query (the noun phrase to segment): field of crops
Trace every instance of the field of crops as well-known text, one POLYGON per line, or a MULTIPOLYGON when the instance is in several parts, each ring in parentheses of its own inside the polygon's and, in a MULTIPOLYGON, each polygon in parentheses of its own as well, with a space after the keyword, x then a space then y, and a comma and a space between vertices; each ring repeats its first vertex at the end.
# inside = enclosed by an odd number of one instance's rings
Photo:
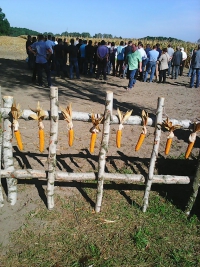
MULTIPOLYGON (((175 49, 177 46, 182 47, 183 47, 188 56, 185 66, 187 67, 189 66, 191 57, 190 56, 191 51, 197 46, 195 43, 185 42, 172 41, 171 43, 170 41, 171 46, 175 49)), ((161 49, 164 48, 166 48, 169 44, 170 43, 166 40, 167 41, 161 41, 156 39, 152 40, 142 39, 144 40, 136 39, 132 39, 130 40, 134 41, 132 42, 137 44, 141 40, 145 48, 147 44, 150 44, 151 48, 152 47, 158 43, 160 44, 161 49)), ((114 39, 114 38, 112 39, 103 39, 107 42, 115 42, 115 45, 118 46, 122 40, 127 43, 130 39, 119 39, 120 38, 114 39)), ((98 38, 87 38, 87 41, 92 40, 94 45, 95 42, 99 42, 102 40, 98 38)), ((75 38, 73 37, 67 36, 56 36, 56 38, 61 38, 64 40, 65 37, 68 41, 69 42, 71 38, 75 38)), ((26 36, 19 36, 21 37, 26 40, 26 36)))

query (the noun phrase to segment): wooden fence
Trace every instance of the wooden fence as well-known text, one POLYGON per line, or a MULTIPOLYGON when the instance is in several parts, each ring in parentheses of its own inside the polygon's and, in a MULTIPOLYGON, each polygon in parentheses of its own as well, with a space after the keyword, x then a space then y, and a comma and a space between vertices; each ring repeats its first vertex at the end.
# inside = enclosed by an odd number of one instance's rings
MULTIPOLYGON (((154 175, 155 164, 158 153, 162 130, 161 125, 163 121, 163 116, 164 98, 158 98, 156 117, 152 118, 148 118, 147 125, 155 127, 154 142, 151 155, 147 178, 140 174, 131 174, 109 173, 105 173, 106 155, 108 149, 110 130, 110 124, 119 124, 119 117, 112 114, 113 106, 113 92, 109 91, 106 92, 104 117, 103 124, 102 139, 99 153, 98 166, 98 173, 91 172, 85 173, 64 172, 56 170, 56 154, 58 139, 58 121, 64 119, 63 115, 58 109, 58 87, 50 87, 50 111, 45 111, 46 119, 50 121, 49 153, 48 156, 48 171, 42 170, 27 169, 16 170, 14 167, 12 145, 12 120, 11 109, 13 102, 13 96, 3 96, 3 107, 0 106, 1 110, 0 114, 3 122, 3 129, 0 141, 0 151, 2 147, 3 154, 0 152, 3 169, 1 169, 1 178, 6 178, 8 193, 8 200, 12 206, 15 204, 17 199, 17 179, 31 179, 35 178, 47 181, 47 202, 49 211, 54 208, 54 182, 78 181, 97 180, 97 190, 95 211, 99 212, 102 205, 104 181, 117 181, 129 183, 146 183, 143 204, 143 211, 145 212, 148 206, 149 196, 152 183, 173 184, 188 184, 192 181, 192 187, 193 191, 188 203, 186 212, 189 216, 198 192, 200 176, 200 161, 198 158, 198 165, 195 177, 168 175, 154 175)), ((90 122, 92 114, 80 112, 73 112, 72 119, 77 121, 90 122)), ((177 124, 186 129, 190 129, 193 123, 189 120, 182 120, 170 119, 174 125, 177 124)), ((131 125, 141 125, 143 119, 139 116, 131 116, 124 124, 131 125)), ((31 114, 35 113, 30 110, 23 110, 20 119, 29 120, 31 114)), ((2 187, 0 182, 0 205, 2 208, 4 203, 3 196, 2 187)), ((98 116, 103 116, 100 114, 95 114, 98 116)))

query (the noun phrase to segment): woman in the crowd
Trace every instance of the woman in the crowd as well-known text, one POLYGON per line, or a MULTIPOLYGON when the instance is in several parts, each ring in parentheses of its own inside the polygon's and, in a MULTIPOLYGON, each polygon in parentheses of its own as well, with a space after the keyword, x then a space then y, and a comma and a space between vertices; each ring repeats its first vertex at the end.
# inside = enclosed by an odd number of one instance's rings
POLYGON ((162 83, 160 82, 165 83, 166 81, 166 73, 168 69, 168 63, 170 59, 170 57, 167 52, 167 48, 163 48, 162 53, 158 61, 159 61, 159 83, 162 83))

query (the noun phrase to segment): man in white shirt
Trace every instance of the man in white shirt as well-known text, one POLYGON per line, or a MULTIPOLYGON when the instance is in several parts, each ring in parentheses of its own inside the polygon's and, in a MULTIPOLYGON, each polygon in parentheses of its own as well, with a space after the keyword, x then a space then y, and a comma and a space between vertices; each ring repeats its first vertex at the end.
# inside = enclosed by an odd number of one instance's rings
POLYGON ((185 53, 183 46, 181 49, 182 57, 182 61, 180 67, 180 76, 182 76, 185 63, 185 62, 187 58, 187 56, 186 51, 185 53))
POLYGON ((141 56, 142 60, 142 72, 139 73, 140 77, 139 75, 139 80, 142 81, 144 80, 144 72, 147 62, 148 62, 147 55, 143 47, 143 45, 144 44, 140 43, 138 45, 138 50, 141 56))
POLYGON ((168 76, 172 75, 171 74, 171 60, 173 56, 174 52, 174 50, 169 43, 167 50, 167 52, 170 57, 168 64, 168 76))
POLYGON ((78 43, 79 45, 79 38, 77 37, 75 42, 74 43, 75 47, 78 43))

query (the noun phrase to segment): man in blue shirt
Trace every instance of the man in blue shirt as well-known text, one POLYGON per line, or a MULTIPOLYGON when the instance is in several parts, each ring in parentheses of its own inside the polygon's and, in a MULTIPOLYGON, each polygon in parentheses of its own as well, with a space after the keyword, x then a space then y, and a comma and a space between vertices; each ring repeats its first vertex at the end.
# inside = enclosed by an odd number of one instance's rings
POLYGON ((86 65, 86 56, 85 49, 87 45, 87 40, 84 40, 82 45, 81 45, 79 49, 80 51, 80 57, 81 55, 80 62, 80 67, 79 65, 80 69, 80 72, 84 74, 84 75, 87 74, 86 65))
POLYGON ((100 46, 98 46, 97 51, 97 56, 98 68, 96 76, 96 79, 99 79, 101 72, 103 75, 104 80, 108 79, 106 77, 107 62, 108 62, 109 51, 108 48, 105 44, 106 44, 104 40, 102 40, 100 46))
POLYGON ((116 71, 117 73, 119 68, 119 76, 120 78, 122 73, 123 75, 123 68, 124 58, 125 60, 124 56, 125 50, 124 43, 125 42, 121 41, 119 46, 117 48, 117 62, 116 67, 116 71))
POLYGON ((39 86, 42 86, 43 82, 42 81, 42 70, 44 69, 46 73, 48 85, 49 87, 51 86, 51 82, 50 69, 48 64, 48 60, 52 54, 51 49, 46 43, 44 40, 44 36, 42 35, 38 35, 38 41, 34 43, 28 47, 29 51, 35 55, 36 57, 36 61, 38 76, 38 80, 39 86))
POLYGON ((149 62, 147 63, 146 70, 144 78, 144 82, 148 81, 147 80, 148 74, 151 70, 150 81, 151 82, 152 82, 155 72, 156 68, 156 64, 159 54, 160 53, 156 50, 156 46, 154 45, 152 50, 148 52, 147 57, 149 58, 149 62))

